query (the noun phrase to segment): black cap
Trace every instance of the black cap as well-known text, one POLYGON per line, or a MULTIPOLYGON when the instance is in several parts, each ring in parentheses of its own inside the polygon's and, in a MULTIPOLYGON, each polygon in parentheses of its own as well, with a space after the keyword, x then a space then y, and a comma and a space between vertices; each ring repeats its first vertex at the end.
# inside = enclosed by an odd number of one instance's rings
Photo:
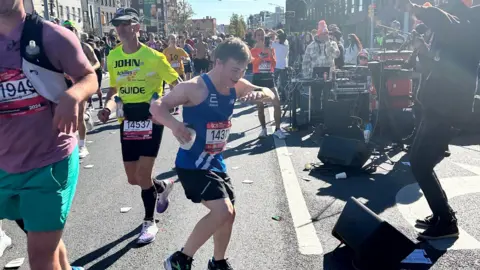
POLYGON ((139 22, 139 14, 137 10, 133 8, 119 8, 114 15, 113 19, 110 21, 111 23, 115 21, 117 22, 124 21, 135 22, 139 22))
POLYGON ((418 24, 415 28, 415 29, 418 34, 422 34, 422 35, 426 33, 428 31, 428 27, 425 24, 422 23, 418 24))

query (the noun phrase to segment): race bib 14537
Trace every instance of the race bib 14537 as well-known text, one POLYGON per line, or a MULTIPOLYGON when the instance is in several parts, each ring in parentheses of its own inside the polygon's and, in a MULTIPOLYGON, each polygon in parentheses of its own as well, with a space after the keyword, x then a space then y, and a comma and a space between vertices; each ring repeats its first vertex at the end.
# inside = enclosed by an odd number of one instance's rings
POLYGON ((126 120, 124 121, 123 132, 123 139, 126 140, 145 140, 152 139, 152 135, 153 125, 152 120, 148 119, 150 120, 140 121, 130 121, 126 120))

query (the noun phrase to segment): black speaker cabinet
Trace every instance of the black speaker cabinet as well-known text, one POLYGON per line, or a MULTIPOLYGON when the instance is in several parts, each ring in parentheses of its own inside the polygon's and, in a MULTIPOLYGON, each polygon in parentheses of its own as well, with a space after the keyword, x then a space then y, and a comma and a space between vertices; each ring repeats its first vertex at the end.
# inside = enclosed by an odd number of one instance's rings
POLYGON ((387 222, 383 220, 368 208, 357 200, 352 197, 347 203, 335 225, 332 234, 336 238, 354 251, 353 265, 358 269, 363 270, 384 270, 397 269, 402 260, 406 258, 415 248, 415 244, 404 235, 387 222))
POLYGON ((319 152, 317 157, 322 163, 330 165, 336 165, 360 169, 364 166, 371 154, 371 150, 367 146, 365 142, 361 140, 347 138, 335 136, 325 136, 322 140, 319 152))

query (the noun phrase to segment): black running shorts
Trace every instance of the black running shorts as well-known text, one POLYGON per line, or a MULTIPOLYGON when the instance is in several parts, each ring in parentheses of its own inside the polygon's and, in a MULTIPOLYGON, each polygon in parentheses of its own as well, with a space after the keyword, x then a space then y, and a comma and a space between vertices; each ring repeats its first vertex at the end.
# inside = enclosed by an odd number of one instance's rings
POLYGON ((204 72, 208 72, 209 64, 209 60, 207 59, 194 59, 194 63, 195 69, 198 73, 204 72))
POLYGON ((256 85, 257 86, 265 87, 270 89, 275 88, 274 75, 273 73, 255 73, 257 74, 253 74, 252 84, 256 85))
POLYGON ((184 72, 187 73, 192 73, 192 67, 190 62, 186 63, 184 65, 184 72))
POLYGON ((203 201, 210 201, 227 198, 234 204, 235 200, 234 188, 231 182, 231 178, 225 173, 223 173, 205 170, 193 170, 178 168, 176 168, 177 175, 185 191, 186 197, 195 203, 200 203, 203 201))
POLYGON ((152 124, 152 138, 147 140, 125 140, 123 136, 124 122, 120 125, 121 144, 123 160, 125 162, 129 162, 138 161, 141 156, 148 157, 157 157, 160 147, 163 134, 164 126, 160 125, 152 124))
MULTIPOLYGON (((137 134, 127 134, 133 136, 129 137, 128 135, 126 140, 124 132, 124 128, 125 120, 120 125, 120 135, 123 160, 125 162, 139 161, 140 156, 149 157, 157 157, 159 150, 162 138, 164 126, 162 125, 157 125, 152 123, 152 133, 149 139, 139 139, 137 134), (136 137, 137 139, 131 139, 136 137)), ((124 104, 124 117, 130 121, 140 122, 139 125, 145 123, 141 121, 147 120, 151 117, 149 110, 149 103, 140 103, 136 104, 124 104)))

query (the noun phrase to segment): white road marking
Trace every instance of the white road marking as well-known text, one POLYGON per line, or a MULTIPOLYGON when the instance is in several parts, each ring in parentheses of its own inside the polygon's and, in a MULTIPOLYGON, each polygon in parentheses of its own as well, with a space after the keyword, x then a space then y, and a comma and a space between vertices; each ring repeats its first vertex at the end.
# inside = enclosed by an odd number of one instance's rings
MULTIPOLYGON (((419 185, 416 183, 405 186, 397 193, 396 198, 397 207, 407 221, 414 227, 416 219, 425 217, 431 214, 428 204, 420 190, 419 185)), ((480 176, 473 176, 471 177, 456 177, 440 179, 441 184, 449 199, 458 196, 475 193, 480 193, 480 176)), ((436 250, 463 250, 480 249, 480 242, 461 228, 459 228, 460 235, 458 239, 447 239, 428 241, 436 250)), ((480 168, 464 164, 454 163, 461 167, 472 172, 480 175, 480 168)))
MULTIPOLYGON (((285 191, 297 238, 300 253, 306 255, 320 255, 323 253, 323 249, 314 226, 313 225, 311 216, 309 212, 297 177, 286 145, 285 141, 279 139, 274 136, 275 147, 283 181, 285 191)), ((273 107, 268 107, 269 113, 267 117, 273 116, 273 107)), ((274 127, 272 127, 272 132, 274 132, 274 127)), ((268 123, 270 120, 266 119, 268 123)))

